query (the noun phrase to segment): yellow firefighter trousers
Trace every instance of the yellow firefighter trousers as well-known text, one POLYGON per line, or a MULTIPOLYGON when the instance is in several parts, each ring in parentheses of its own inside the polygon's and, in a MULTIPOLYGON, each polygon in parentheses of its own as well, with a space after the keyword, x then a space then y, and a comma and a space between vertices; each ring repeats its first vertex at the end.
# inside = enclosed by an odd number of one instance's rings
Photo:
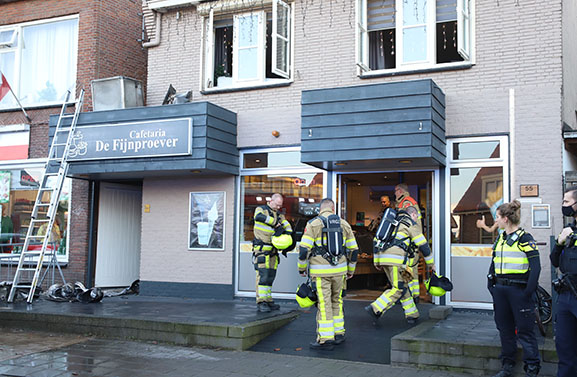
POLYGON ((316 285, 318 299, 317 314, 316 318, 317 324, 317 342, 322 343, 334 340, 334 335, 344 335, 345 331, 342 293, 345 275, 340 276, 324 277, 313 277, 316 285))
POLYGON ((411 280, 410 274, 404 273, 404 266, 400 265, 393 265, 391 266, 383 266, 392 288, 385 290, 381 296, 370 305, 375 313, 383 313, 390 308, 400 299, 404 312, 406 318, 419 318, 419 313, 411 295, 408 285, 411 280))

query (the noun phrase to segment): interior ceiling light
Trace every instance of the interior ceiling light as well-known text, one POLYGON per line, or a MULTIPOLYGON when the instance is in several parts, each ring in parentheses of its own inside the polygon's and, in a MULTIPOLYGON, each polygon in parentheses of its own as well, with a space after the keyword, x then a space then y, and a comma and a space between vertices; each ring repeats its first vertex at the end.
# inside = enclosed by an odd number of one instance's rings
POLYGON ((399 163, 406 164, 408 164, 412 163, 412 160, 399 160, 399 163))
POLYGON ((345 162, 336 162, 335 165, 338 166, 344 166, 348 164, 345 162))
POLYGON ((255 159, 255 160, 256 163, 260 163, 262 161, 259 159, 255 159))

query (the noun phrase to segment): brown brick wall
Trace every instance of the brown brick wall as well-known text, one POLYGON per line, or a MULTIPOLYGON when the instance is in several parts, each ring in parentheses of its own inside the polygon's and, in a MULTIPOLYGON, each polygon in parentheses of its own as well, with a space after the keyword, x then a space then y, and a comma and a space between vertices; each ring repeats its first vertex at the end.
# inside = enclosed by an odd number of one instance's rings
MULTIPOLYGON (((78 87, 86 90, 84 106, 84 111, 92 111, 92 103, 90 82, 95 79, 121 75, 141 80, 145 89, 147 73, 147 52, 138 41, 141 37, 142 20, 141 15, 141 0, 76 0, 72 1, 54 0, 33 1, 27 0, 8 3, 0 5, 0 26, 69 15, 79 15, 79 30, 77 76, 78 87)), ((71 281, 85 281, 88 251, 89 182, 74 179, 72 189, 72 202, 70 228, 70 246, 69 263, 64 272, 66 278, 71 281)), ((48 151, 48 124, 50 115, 59 113, 60 107, 26 110, 31 117, 29 158, 46 158, 48 151)), ((0 126, 5 125, 27 123, 21 111, 1 111, 0 116, 0 126)))

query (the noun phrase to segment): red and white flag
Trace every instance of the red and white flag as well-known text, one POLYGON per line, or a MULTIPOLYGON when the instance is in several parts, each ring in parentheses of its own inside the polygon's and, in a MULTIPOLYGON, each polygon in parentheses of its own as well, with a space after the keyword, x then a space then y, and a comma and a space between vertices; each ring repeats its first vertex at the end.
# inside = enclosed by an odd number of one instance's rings
POLYGON ((10 92, 11 92, 11 89, 8 83, 8 82, 2 73, 0 73, 1 80, 0 83, 0 102, 4 97, 4 96, 10 92))

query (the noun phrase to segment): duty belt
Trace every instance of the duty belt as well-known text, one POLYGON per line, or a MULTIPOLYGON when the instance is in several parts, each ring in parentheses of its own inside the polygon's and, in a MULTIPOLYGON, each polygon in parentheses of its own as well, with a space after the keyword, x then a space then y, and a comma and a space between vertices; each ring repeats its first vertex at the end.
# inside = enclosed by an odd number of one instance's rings
MULTIPOLYGON (((278 254, 278 251, 277 251, 272 244, 266 243, 258 239, 253 239, 253 249, 255 246, 259 248, 259 252, 264 254, 267 255, 271 255, 278 254), (273 248, 270 250, 266 250, 264 251, 262 250, 264 246, 270 246, 273 248)), ((255 255, 257 250, 253 250, 253 255, 255 255)))
POLYGON ((505 278, 495 277, 495 283, 500 285, 511 286, 517 286, 524 287, 528 284, 526 280, 514 279, 505 278))

